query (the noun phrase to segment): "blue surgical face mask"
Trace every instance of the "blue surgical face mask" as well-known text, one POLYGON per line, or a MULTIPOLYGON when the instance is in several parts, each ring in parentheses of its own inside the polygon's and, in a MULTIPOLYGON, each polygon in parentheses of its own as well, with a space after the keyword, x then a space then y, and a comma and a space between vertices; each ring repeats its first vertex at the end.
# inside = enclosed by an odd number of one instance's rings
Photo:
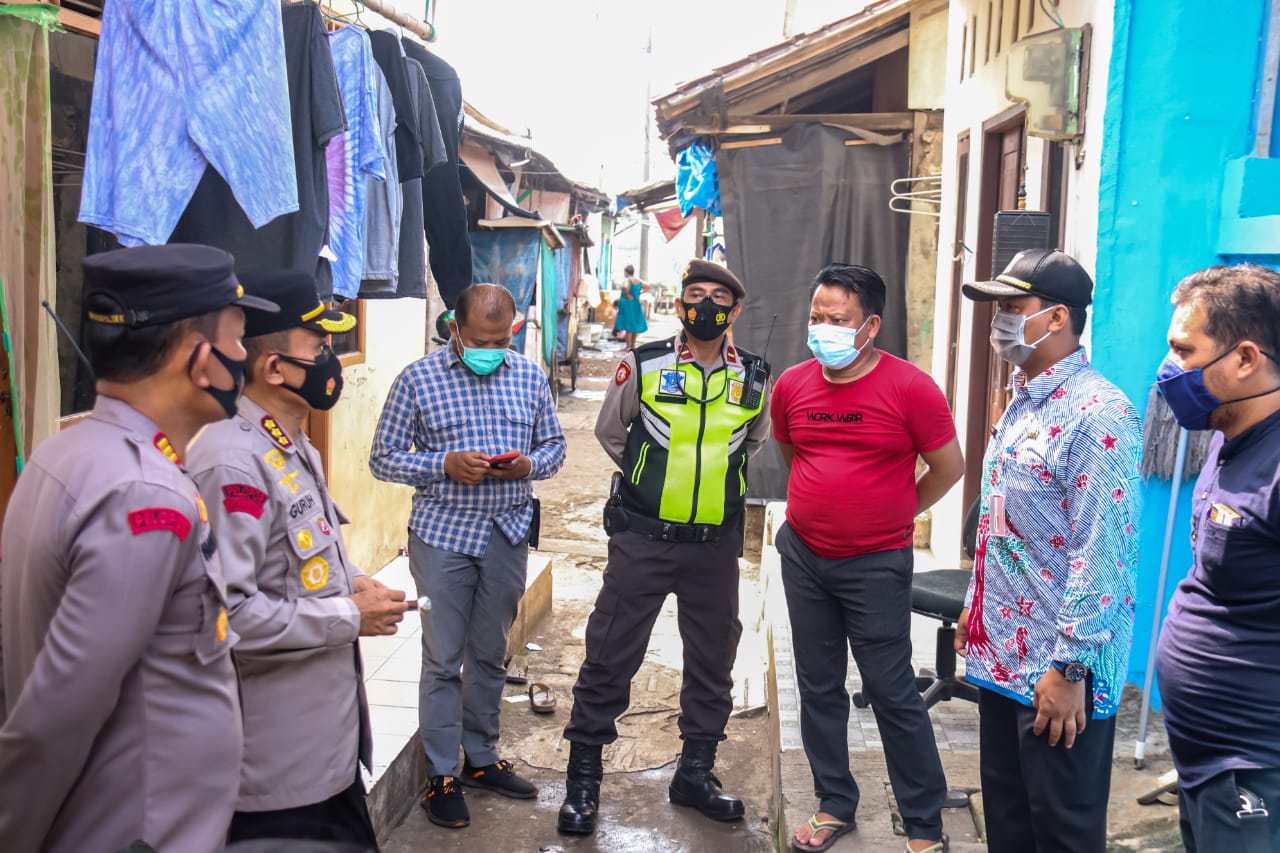
POLYGON ((854 362, 862 351, 856 344, 856 338, 869 321, 869 317, 856 329, 828 324, 809 324, 808 329, 808 345, 814 356, 824 367, 835 370, 843 369, 854 362))
POLYGON ((507 348, 474 348, 465 346, 459 342, 459 346, 462 350, 461 359, 468 368, 478 375, 485 376, 493 373, 504 360, 507 348))

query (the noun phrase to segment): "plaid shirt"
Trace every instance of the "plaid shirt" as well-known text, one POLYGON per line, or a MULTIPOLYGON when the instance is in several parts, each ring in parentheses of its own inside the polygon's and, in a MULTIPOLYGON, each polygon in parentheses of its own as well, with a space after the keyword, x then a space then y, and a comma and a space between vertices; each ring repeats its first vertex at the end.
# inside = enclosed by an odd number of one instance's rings
POLYGON ((1082 348, 1030 380, 1020 371, 1014 375, 1014 398, 1002 416, 986 452, 974 572, 965 605, 969 607, 966 679, 1030 706, 1035 684, 1055 661, 1084 663, 1093 674, 1094 714, 1101 719, 1116 713, 1126 674, 1133 629, 1138 541, 1136 525, 1141 512, 1139 470, 1143 440, 1140 417, 1126 396, 1089 364, 1082 348))
POLYGON ((449 345, 416 361, 403 370, 392 385, 373 439, 368 466, 377 479, 416 486, 409 528, 432 547, 476 557, 484 556, 493 523, 513 544, 526 538, 532 518, 532 480, 551 478, 563 465, 566 446, 546 377, 536 362, 509 350, 502 365, 490 376, 478 376, 464 365, 449 345), (532 469, 529 478, 512 481, 490 478, 475 486, 447 479, 443 461, 449 452, 473 451, 492 456, 516 449, 531 459, 532 469))

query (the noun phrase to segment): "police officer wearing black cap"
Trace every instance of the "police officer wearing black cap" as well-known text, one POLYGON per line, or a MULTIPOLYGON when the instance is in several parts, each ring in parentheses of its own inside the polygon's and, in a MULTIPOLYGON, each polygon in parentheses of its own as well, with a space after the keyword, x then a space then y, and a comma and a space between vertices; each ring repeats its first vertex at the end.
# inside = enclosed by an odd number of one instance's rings
POLYGON ((281 838, 346 841, 377 849, 357 763, 371 767, 371 735, 356 637, 393 634, 408 607, 404 595, 363 574, 348 558, 339 526, 347 520, 330 496, 318 454, 301 427, 309 412, 333 408, 343 388, 341 361, 327 343, 329 334, 350 331, 356 320, 319 302, 314 277, 302 272, 244 273, 249 292, 278 303, 281 311, 246 321, 245 342, 248 358, 245 392, 236 417, 210 426, 193 447, 189 467, 210 504, 210 515, 224 555, 231 627, 239 637, 235 651, 244 711, 245 749, 230 839, 281 838))
POLYGON ((574 704, 565 737, 570 743, 566 798, 559 812, 559 830, 573 835, 594 832, 602 774, 601 747, 617 739, 616 720, 628 707, 630 682, 642 664, 654 622, 668 593, 677 595, 684 660, 679 727, 685 745, 669 793, 672 803, 692 807, 714 820, 731 821, 743 818, 743 803, 723 791, 711 768, 732 707, 732 668, 742 627, 738 619, 738 559, 742 547, 747 461, 769 438, 768 368, 760 358, 728 342, 728 329, 741 312, 746 290, 733 272, 715 263, 695 259, 686 266, 676 309, 685 330, 671 339, 643 345, 621 360, 594 429, 598 440, 620 469, 604 515, 609 538, 609 564, 586 630, 586 654, 574 692, 574 704))
POLYGON ((243 295, 229 254, 207 246, 172 245, 121 249, 85 259, 84 342, 97 381, 98 401, 89 417, 45 441, 30 457, 7 509, 0 548, 5 558, 0 568, 0 845, 11 851, 117 850, 139 839, 159 850, 211 851, 222 843, 235 804, 242 743, 240 708, 230 649, 236 638, 228 623, 223 572, 205 504, 182 465, 188 444, 202 427, 233 415, 242 383, 244 314, 276 309, 272 302, 243 295))

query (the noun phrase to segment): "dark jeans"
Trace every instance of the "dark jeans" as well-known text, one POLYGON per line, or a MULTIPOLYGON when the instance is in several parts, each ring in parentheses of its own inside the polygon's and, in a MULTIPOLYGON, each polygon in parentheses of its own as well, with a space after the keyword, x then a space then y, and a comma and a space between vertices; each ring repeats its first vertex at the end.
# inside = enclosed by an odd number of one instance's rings
POLYGON ((853 655, 880 732, 892 786, 909 838, 937 840, 942 834, 941 810, 946 794, 946 783, 927 709, 917 689, 911 661, 910 619, 913 552, 908 548, 831 561, 815 555, 786 524, 774 536, 782 562, 782 577, 789 611, 801 707, 801 734, 822 811, 844 820, 854 819, 860 792, 850 770, 847 732, 850 702, 845 686, 848 656, 845 642, 853 655))
POLYGON ((564 733, 566 740, 589 745, 603 745, 617 740, 616 720, 629 706, 631 680, 642 665, 656 618, 668 594, 676 594, 679 630, 683 646, 683 678, 678 725, 684 739, 717 742, 724 740, 724 731, 732 706, 732 671, 742 627, 738 617, 738 558, 742 543, 741 527, 729 525, 720 540, 704 543, 664 543, 634 531, 617 532, 609 538, 609 562, 585 635, 585 658, 575 686, 571 717, 564 733))
POLYGON ((1180 825, 1183 842, 1188 853, 1263 853, 1267 851, 1280 851, 1280 769, 1242 769, 1220 773, 1191 791, 1179 789, 1180 825), (1242 807, 1239 791, 1241 787, 1263 800, 1269 817, 1242 818, 1236 814, 1242 807))
MULTIPOLYGON (((1034 731, 1035 709, 987 689, 980 689, 980 766, 989 853, 1103 853, 1106 847, 1106 825, 1116 718, 1091 719, 1068 751, 1061 740, 1055 748, 1048 747, 1048 732, 1036 737, 1034 731)), ((1085 695, 1092 696, 1091 684, 1085 695)))
POLYGON ((379 851, 378 843, 366 805, 364 785, 357 768, 356 780, 347 789, 320 803, 287 809, 261 812, 234 812, 228 834, 228 843, 258 839, 285 839, 347 842, 364 851, 379 851))

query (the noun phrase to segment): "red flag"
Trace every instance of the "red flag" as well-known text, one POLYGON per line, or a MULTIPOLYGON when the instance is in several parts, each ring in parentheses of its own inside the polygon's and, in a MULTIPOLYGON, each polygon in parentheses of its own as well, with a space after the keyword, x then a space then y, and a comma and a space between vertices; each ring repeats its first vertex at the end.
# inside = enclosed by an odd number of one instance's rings
POLYGON ((662 231, 666 242, 671 242, 680 231, 684 228, 686 224, 694 218, 692 213, 688 216, 682 216, 678 207, 673 207, 666 210, 655 212, 653 215, 662 231))

